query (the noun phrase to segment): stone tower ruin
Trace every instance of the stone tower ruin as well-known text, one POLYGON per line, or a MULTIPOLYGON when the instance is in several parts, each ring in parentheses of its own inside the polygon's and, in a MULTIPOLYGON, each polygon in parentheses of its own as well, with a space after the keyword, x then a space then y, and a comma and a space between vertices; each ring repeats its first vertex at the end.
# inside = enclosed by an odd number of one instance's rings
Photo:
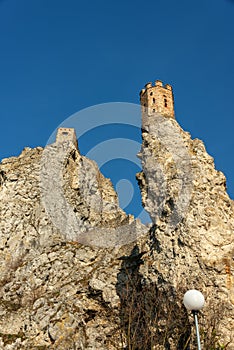
POLYGON ((148 131, 149 122, 152 117, 158 116, 162 116, 170 118, 175 118, 174 105, 174 100, 172 86, 168 84, 163 85, 162 81, 156 80, 153 86, 151 82, 146 84, 144 89, 141 90, 140 95, 140 101, 142 109, 142 128, 148 131))
POLYGON ((56 136, 56 143, 62 143, 66 141, 70 141, 73 142, 73 143, 78 150, 78 145, 76 133, 74 128, 58 128, 56 136))

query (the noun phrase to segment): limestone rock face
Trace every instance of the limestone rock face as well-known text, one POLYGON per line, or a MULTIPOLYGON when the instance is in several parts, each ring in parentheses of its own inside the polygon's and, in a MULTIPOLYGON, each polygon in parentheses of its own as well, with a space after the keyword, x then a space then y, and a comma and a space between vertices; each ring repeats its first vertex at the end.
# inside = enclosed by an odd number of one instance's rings
POLYGON ((114 311, 120 301, 116 291, 117 276, 121 262, 117 258, 123 255, 121 248, 101 249, 90 244, 89 236, 79 236, 81 241, 86 239, 86 245, 80 244, 74 235, 84 233, 86 228, 95 227, 95 231, 89 231, 90 236, 95 233, 102 241, 98 228, 108 231, 118 226, 124 231, 124 227, 143 227, 138 225, 119 208, 117 196, 110 181, 104 178, 93 161, 80 156, 79 152, 72 146, 63 160, 63 145, 54 144, 48 147, 46 156, 49 163, 49 170, 43 158, 43 148, 32 149, 26 148, 19 157, 13 157, 2 161, 0 168, 1 179, 0 204, 1 221, 0 226, 0 299, 0 308, 1 318, 0 325, 1 349, 96 349, 115 348, 109 344, 114 343, 118 319, 114 311), (74 220, 72 216, 66 216, 66 211, 72 209, 78 229, 75 233, 69 219, 74 220), (60 196, 62 187, 64 191, 64 198, 60 196), (64 179, 60 184, 59 175, 64 179), (41 179, 44 171, 45 179, 41 179), (62 167, 57 165, 61 161, 62 167), (82 189, 78 188, 82 182, 82 189), (49 214, 54 210, 54 215, 49 214))
POLYGON ((109 179, 105 179, 94 162, 82 156, 73 144, 66 143, 49 145, 45 148, 25 149, 20 156, 4 159, 0 167, 0 349, 86 349, 90 350, 121 349, 189 349, 195 349, 192 322, 182 304, 182 295, 188 289, 199 289, 204 293, 206 303, 201 320, 203 348, 208 349, 206 338, 227 345, 227 349, 234 349, 234 238, 233 231, 234 225, 233 202, 226 193, 224 174, 215 170, 213 160, 207 153, 201 140, 191 140, 189 134, 183 131, 174 119, 155 116, 151 121, 147 132, 143 130, 143 140, 141 154, 143 172, 137 175, 142 194, 142 202, 152 219, 152 228, 147 228, 131 216, 127 216, 119 206, 117 196, 109 179), (204 323, 211 325, 208 331, 204 323))
POLYGON ((215 170, 213 158, 207 154, 203 142, 197 139, 192 140, 189 134, 183 131, 175 120, 163 118, 158 115, 151 124, 148 132, 143 132, 143 142, 141 155, 143 172, 138 175, 144 206, 150 214, 153 222, 149 243, 155 247, 146 261, 151 261, 150 268, 142 267, 145 276, 147 271, 148 279, 160 284, 166 285, 175 290, 197 289, 202 291, 206 300, 206 306, 203 311, 206 317, 206 323, 212 317, 220 318, 216 331, 220 332, 223 345, 229 343, 230 349, 234 349, 234 212, 234 203, 226 193, 226 179, 222 172, 215 170))

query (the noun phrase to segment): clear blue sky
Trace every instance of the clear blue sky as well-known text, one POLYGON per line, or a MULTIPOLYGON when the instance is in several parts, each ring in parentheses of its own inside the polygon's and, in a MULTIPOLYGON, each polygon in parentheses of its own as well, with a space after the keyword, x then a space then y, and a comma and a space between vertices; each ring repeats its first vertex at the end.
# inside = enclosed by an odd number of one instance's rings
POLYGON ((208 151, 215 159, 216 168, 224 172, 227 178, 228 192, 234 199, 234 164, 233 160, 234 140, 233 136, 234 116, 234 0, 201 0, 193 1, 183 0, 113 1, 101 0, 97 1, 61 0, 0 0, 0 112, 1 122, 0 159, 19 154, 25 146, 35 147, 39 145, 44 146, 53 130, 65 119, 81 109, 97 104, 116 101, 138 103, 140 90, 146 82, 158 79, 173 85, 175 98, 176 118, 183 128, 191 133, 193 138, 199 138, 204 141, 208 151))

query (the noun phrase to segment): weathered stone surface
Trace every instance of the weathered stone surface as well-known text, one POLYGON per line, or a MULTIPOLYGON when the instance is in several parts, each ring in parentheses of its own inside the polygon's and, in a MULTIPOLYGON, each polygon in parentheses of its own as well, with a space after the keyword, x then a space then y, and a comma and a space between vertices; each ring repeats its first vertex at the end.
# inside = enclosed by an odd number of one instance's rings
MULTIPOLYGON (((46 148, 24 149, 20 156, 4 159, 0 165, 0 349, 80 349, 96 350, 117 349, 149 349, 182 349, 182 342, 189 334, 180 329, 193 321, 182 306, 182 295, 188 289, 197 288, 205 295, 206 303, 201 320, 201 327, 207 332, 206 324, 214 326, 215 336, 220 343, 229 343, 227 349, 234 350, 234 234, 234 202, 227 196, 224 175, 215 170, 213 160, 206 152, 204 145, 199 139, 191 140, 190 135, 182 130, 175 120, 155 115, 148 124, 148 131, 143 130, 143 141, 141 153, 143 172, 138 175, 143 204, 151 216, 153 224, 149 230, 119 209, 117 196, 110 181, 104 178, 94 162, 80 155, 74 144, 64 143, 51 145, 46 148)), ((197 348, 189 337, 191 350, 197 348)), ((206 349, 205 337, 204 332, 202 340, 206 349)))
POLYGON ((182 130, 175 120, 155 117, 154 123, 150 125, 149 132, 143 132, 143 143, 141 155, 143 168, 143 173, 138 175, 145 207, 150 214, 154 224, 148 244, 154 245, 155 249, 151 249, 150 257, 145 257, 145 262, 142 266, 142 274, 152 281, 159 283, 159 276, 163 283, 176 290, 182 287, 184 291, 188 289, 199 289, 204 293, 207 307, 203 310, 207 320, 211 317, 211 313, 216 313, 216 318, 220 318, 219 325, 216 330, 221 336, 223 343, 229 343, 230 349, 234 349, 234 279, 233 275, 234 267, 234 203, 228 196, 226 192, 226 182, 224 174, 215 170, 213 159, 207 154, 203 143, 199 139, 191 140, 190 135, 182 130), (163 177, 159 174, 156 164, 160 164, 163 177), (184 153, 180 143, 176 139, 183 141, 184 153), (164 188, 163 195, 159 194, 162 187, 164 188), (146 268, 149 264, 149 258, 151 262, 150 267, 146 268))
MULTIPOLYGON (((62 168, 62 183, 65 195, 64 205, 69 204, 81 224, 81 229, 93 227, 90 236, 96 234, 97 238, 90 242, 89 235, 80 236, 85 241, 86 245, 78 243, 74 236, 69 236, 69 230, 62 233, 59 220, 56 227, 44 206, 40 177, 41 173, 43 148, 30 149, 26 148, 20 156, 3 160, 0 167, 1 179, 0 204, 1 219, 0 230, 0 277, 0 312, 1 316, 0 329, 1 345, 3 349, 35 349, 39 348, 58 349, 114 349, 121 340, 118 333, 119 321, 118 313, 119 297, 116 292, 117 277, 121 263, 120 256, 131 253, 131 243, 128 248, 115 247, 115 238, 112 245, 107 241, 106 246, 111 248, 100 248, 90 243, 102 241, 103 229, 107 232, 117 226, 119 229, 117 239, 120 243, 128 240, 125 234, 132 231, 135 241, 135 231, 141 231, 143 226, 129 217, 119 208, 117 196, 109 180, 104 178, 99 172, 95 163, 81 156, 75 148, 71 149, 62 168), (82 191, 77 191, 75 183, 83 184, 82 191)), ((50 193, 56 197, 61 185, 56 188, 57 174, 56 159, 49 159, 54 170, 53 189, 50 193)), ((49 151, 54 154, 59 153, 59 145, 53 144, 49 151)), ((60 216, 66 208, 62 208, 58 207, 60 216)), ((51 205, 56 205, 58 197, 51 205)))

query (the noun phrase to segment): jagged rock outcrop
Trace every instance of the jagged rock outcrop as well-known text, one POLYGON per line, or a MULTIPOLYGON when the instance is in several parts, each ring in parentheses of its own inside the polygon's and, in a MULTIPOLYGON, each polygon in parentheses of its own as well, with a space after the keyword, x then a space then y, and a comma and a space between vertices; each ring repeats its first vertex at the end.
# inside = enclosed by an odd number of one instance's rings
POLYGON ((215 332, 221 334, 222 344, 229 344, 230 349, 234 349, 234 279, 233 275, 234 265, 234 203, 226 193, 226 179, 222 172, 215 170, 213 158, 207 154, 203 142, 197 139, 192 140, 189 134, 183 131, 175 120, 156 116, 148 131, 143 131, 143 144, 141 153, 143 172, 138 175, 144 206, 150 214, 154 224, 151 230, 151 236, 149 241, 153 246, 141 269, 144 276, 158 285, 168 286, 174 290, 200 289, 204 293, 206 301, 206 307, 204 311, 206 322, 211 329, 216 318, 215 332), (146 267, 150 260, 150 267, 146 267))
POLYGON ((19 157, 13 157, 2 161, 0 172, 1 176, 0 209, 1 215, 0 240, 0 286, 0 310, 1 316, 0 327, 1 349, 103 349, 120 347, 121 336, 115 331, 119 329, 118 314, 119 298, 116 291, 117 278, 121 265, 121 256, 131 254, 131 244, 126 248, 115 246, 117 239, 119 243, 129 241, 132 232, 134 242, 136 232, 141 232, 144 225, 136 222, 119 208, 117 197, 110 180, 104 178, 93 161, 81 156, 73 146, 69 144, 69 153, 66 144, 49 145, 43 154, 43 148, 25 149, 19 157), (71 232, 74 228, 69 221, 75 219, 67 213, 70 209, 75 215, 78 232, 71 232), (64 191, 64 199, 59 195, 62 187, 64 191), (113 238, 113 230, 117 226, 117 234, 113 238), (50 169, 45 169, 47 163, 50 169), (85 228, 89 229, 87 235, 85 228), (63 152, 66 148, 65 157, 63 152))
POLYGON ((81 156, 74 145, 64 143, 51 145, 46 148, 25 149, 20 156, 3 160, 0 166, 0 299, 0 349, 87 349, 91 350, 120 349, 189 349, 195 349, 191 335, 191 321, 181 303, 182 295, 187 289, 196 288, 204 293, 206 300, 203 316, 206 323, 202 324, 204 344, 209 337, 211 342, 229 343, 229 349, 234 349, 234 284, 233 277, 234 240, 233 229, 234 225, 233 202, 226 193, 224 174, 215 170, 213 160, 206 152, 204 145, 200 140, 191 140, 190 135, 182 130, 174 119, 156 116, 147 131, 143 129, 143 141, 141 153, 143 172, 138 175, 144 206, 151 216, 153 224, 149 230, 119 209, 117 197, 109 180, 102 176, 93 161, 81 156), (208 334, 212 327, 216 335, 208 334))

